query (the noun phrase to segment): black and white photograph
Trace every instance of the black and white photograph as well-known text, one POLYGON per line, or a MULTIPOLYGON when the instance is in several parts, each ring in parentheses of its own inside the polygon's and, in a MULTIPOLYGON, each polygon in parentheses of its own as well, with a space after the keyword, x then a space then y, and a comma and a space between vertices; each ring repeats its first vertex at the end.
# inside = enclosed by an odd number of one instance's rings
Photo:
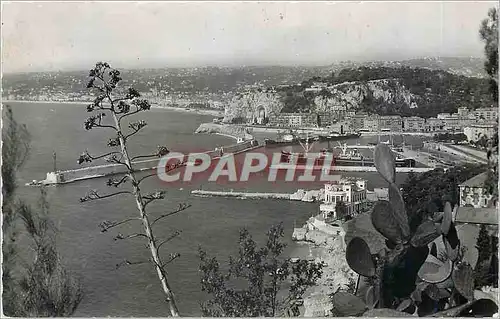
POLYGON ((499 317, 498 261, 499 189, 498 174, 498 1, 1 1, 2 244, 2 317, 499 317))

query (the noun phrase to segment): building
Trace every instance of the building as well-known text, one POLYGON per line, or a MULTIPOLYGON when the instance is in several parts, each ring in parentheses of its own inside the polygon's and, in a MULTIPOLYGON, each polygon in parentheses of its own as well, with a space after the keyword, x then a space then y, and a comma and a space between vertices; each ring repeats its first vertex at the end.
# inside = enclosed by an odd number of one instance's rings
POLYGON ((466 117, 469 116, 469 112, 468 108, 464 107, 459 107, 457 110, 457 112, 458 116, 462 117, 466 117))
POLYGON ((366 118, 364 120, 363 126, 364 130, 368 131, 369 132, 378 132, 380 129, 380 116, 378 115, 373 115, 369 116, 366 116, 366 118))
POLYGON ((493 198, 493 195, 489 194, 485 188, 484 184, 487 178, 487 172, 479 174, 459 185, 460 192, 459 195, 460 195, 459 206, 463 207, 468 206, 476 208, 480 208, 495 207, 497 200, 493 198))
POLYGON ((271 115, 269 118, 269 125, 273 126, 284 127, 318 127, 318 118, 317 114, 313 113, 280 113, 275 115, 271 115))
POLYGON ((351 114, 346 118, 351 124, 351 129, 356 132, 364 129, 364 122, 366 117, 367 119, 368 115, 366 114, 363 113, 359 114, 351 114))
POLYGON ((497 120, 498 118, 498 108, 481 108, 474 110, 474 114, 477 120, 483 120, 488 122, 492 122, 497 120))
POLYGON ((496 133, 495 128, 498 126, 495 124, 491 124, 485 123, 483 124, 476 124, 470 125, 466 127, 463 129, 463 133, 467 136, 467 140, 470 141, 476 141, 480 140, 482 136, 486 136, 484 137, 489 138, 491 137, 496 133))
POLYGON ((342 202, 346 205, 347 213, 352 216, 363 207, 367 199, 367 181, 362 179, 348 178, 344 178, 337 182, 325 184, 325 198, 324 203, 320 205, 320 210, 324 218, 334 217, 334 219, 339 218, 335 209, 338 202, 342 202))
POLYGON ((403 127, 403 121, 401 116, 397 115, 393 115, 389 116, 380 116, 379 119, 379 127, 380 131, 382 131, 401 132, 403 127))
POLYGON ((443 131, 444 129, 444 123, 442 119, 434 118, 429 118, 425 120, 424 131, 427 132, 434 132, 443 131))
POLYGON ((488 193, 484 186, 487 176, 487 171, 475 176, 459 185, 460 193, 459 203, 453 220, 457 227, 457 231, 462 244, 467 248, 468 253, 472 255, 470 259, 473 263, 477 258, 477 253, 476 245, 479 232, 480 226, 485 225, 490 235, 498 237, 499 209, 498 198, 488 193))
POLYGON ((425 119, 420 117, 412 116, 414 117, 405 117, 403 120, 403 127, 404 131, 409 132, 423 132, 425 128, 425 119))
POLYGON ((342 120, 344 121, 339 121, 334 123, 329 127, 330 129, 330 131, 335 132, 341 134, 345 134, 354 132, 351 126, 351 122, 346 120, 342 120))
POLYGON ((317 119, 319 128, 320 127, 327 127, 331 126, 335 121, 336 123, 337 118, 334 113, 328 112, 323 112, 321 113, 317 113, 317 119))

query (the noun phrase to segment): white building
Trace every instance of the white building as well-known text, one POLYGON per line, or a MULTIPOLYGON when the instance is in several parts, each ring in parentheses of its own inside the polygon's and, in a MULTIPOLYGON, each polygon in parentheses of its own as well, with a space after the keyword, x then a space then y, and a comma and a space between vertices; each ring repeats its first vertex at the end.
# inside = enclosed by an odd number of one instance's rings
POLYGON ((329 217, 338 218, 336 210, 336 206, 338 202, 343 202, 346 206, 347 210, 347 214, 352 215, 361 208, 366 201, 367 197, 367 181, 362 179, 344 178, 339 181, 325 184, 325 198, 324 203, 320 205, 320 211, 325 219, 329 217))
POLYGON ((495 121, 498 117, 498 108, 481 108, 474 110, 474 114, 477 120, 491 121, 495 121))
POLYGON ((468 142, 469 141, 476 141, 480 140, 481 136, 485 136, 487 138, 491 138, 495 133, 496 124, 474 124, 464 128, 464 133, 467 137, 468 142))

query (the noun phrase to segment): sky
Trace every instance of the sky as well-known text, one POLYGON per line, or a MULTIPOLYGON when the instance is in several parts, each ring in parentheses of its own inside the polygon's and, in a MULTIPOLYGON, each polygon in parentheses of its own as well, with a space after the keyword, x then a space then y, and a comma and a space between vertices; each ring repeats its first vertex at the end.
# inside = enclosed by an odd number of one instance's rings
POLYGON ((213 65, 224 66, 257 65, 327 65, 338 61, 397 60, 421 57, 452 56, 483 57, 483 46, 478 35, 479 24, 496 2, 245 2, 32 2, 2 2, 2 67, 4 73, 85 69, 99 61, 106 61, 118 68, 197 66, 213 65))

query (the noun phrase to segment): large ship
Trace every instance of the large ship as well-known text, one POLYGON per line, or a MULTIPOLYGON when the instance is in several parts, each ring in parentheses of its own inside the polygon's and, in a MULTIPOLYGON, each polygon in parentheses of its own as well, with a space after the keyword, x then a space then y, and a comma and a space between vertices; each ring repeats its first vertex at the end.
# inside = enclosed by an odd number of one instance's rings
MULTIPOLYGON (((349 152, 345 143, 341 149, 341 153, 337 155, 333 155, 332 166, 375 166, 374 158, 363 156, 356 148, 349 152)), ((292 163, 296 165, 306 165, 307 157, 307 153, 294 153, 282 151, 281 160, 282 163, 292 163)), ((411 158, 404 158, 396 154, 395 161, 396 167, 415 167, 416 161, 411 158)), ((332 153, 332 149, 323 149, 314 163, 315 167, 323 164, 327 154, 332 153)))
POLYGON ((327 135, 322 135, 318 136, 320 142, 327 141, 338 141, 342 140, 355 139, 360 137, 362 135, 359 133, 345 134, 333 133, 333 132, 327 135))
POLYGON ((358 133, 346 134, 339 134, 333 132, 327 135, 323 135, 299 137, 292 133, 281 135, 276 140, 268 139, 265 140, 265 147, 275 147, 297 145, 303 143, 317 141, 321 142, 332 141, 338 141, 358 138, 362 135, 358 133))

